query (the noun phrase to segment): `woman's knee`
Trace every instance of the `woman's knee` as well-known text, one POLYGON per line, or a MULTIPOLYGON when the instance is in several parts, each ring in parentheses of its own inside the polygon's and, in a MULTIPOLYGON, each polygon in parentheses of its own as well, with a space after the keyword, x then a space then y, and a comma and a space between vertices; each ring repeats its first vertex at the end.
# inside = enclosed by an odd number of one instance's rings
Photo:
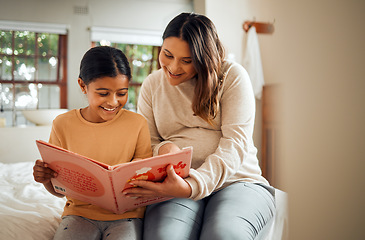
POLYGON ((201 235, 201 239, 253 239, 271 218, 275 209, 274 200, 273 196, 263 187, 255 184, 247 183, 236 183, 221 190, 213 194, 207 198, 207 204, 204 215, 204 222, 201 235))
POLYGON ((148 206, 146 212, 144 222, 144 239, 152 240, 175 239, 198 239, 202 222, 204 209, 204 205, 203 201, 195 201, 188 199, 173 199, 168 201, 148 206))
POLYGON ((246 240, 253 239, 258 233, 255 227, 248 221, 241 217, 232 214, 225 216, 228 218, 221 219, 213 218, 209 219, 205 219, 203 227, 200 236, 200 240, 224 240, 228 239, 233 240, 246 240))

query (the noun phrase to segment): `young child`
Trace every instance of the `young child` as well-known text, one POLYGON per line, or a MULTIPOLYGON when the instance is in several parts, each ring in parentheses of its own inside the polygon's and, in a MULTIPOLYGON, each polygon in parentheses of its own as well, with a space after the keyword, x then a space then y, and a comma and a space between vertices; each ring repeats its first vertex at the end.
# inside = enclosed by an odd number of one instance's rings
MULTIPOLYGON (((136 113, 123 109, 128 97, 128 84, 131 77, 131 72, 128 61, 123 52, 115 48, 103 46, 92 48, 85 53, 81 62, 78 83, 82 91, 87 97, 89 105, 85 108, 72 110, 59 116, 54 120, 49 142, 58 146, 107 164, 112 165, 130 161, 137 158, 144 158, 152 156, 150 137, 147 122, 144 117, 136 113)), ((67 197, 67 200, 62 217, 62 221, 53 239, 106 239, 142 239, 142 234, 144 208, 140 208, 121 214, 115 214, 110 211, 91 204, 67 197)), ((64 197, 54 191, 51 181, 51 177, 57 177, 57 173, 53 171, 41 160, 37 160, 34 167, 33 173, 35 181, 42 183, 49 192, 56 196, 64 197)))

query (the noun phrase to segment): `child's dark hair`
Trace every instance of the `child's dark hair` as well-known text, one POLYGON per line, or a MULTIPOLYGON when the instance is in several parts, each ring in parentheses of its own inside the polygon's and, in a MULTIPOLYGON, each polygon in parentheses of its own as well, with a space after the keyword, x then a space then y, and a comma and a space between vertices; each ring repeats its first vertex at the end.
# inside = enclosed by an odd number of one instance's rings
POLYGON ((112 47, 106 46, 98 46, 90 49, 85 53, 81 61, 79 78, 81 78, 86 85, 87 85, 93 81, 97 78, 104 77, 114 77, 120 74, 127 76, 129 81, 131 78, 131 71, 128 60, 125 55, 121 50, 112 47))

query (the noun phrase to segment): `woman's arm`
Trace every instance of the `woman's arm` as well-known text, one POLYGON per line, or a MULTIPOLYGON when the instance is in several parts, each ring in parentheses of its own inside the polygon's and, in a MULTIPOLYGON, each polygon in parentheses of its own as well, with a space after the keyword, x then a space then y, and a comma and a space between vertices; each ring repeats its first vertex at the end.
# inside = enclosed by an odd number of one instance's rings
POLYGON ((254 181, 261 181, 260 174, 261 174, 252 137, 253 133, 255 116, 255 100, 249 76, 243 67, 237 64, 232 64, 227 73, 226 77, 223 82, 222 96, 220 100, 220 111, 221 121, 220 125, 221 135, 216 150, 205 158, 204 162, 198 169, 191 169, 189 176, 186 180, 190 185, 192 189, 191 199, 198 200, 210 195, 215 190, 225 186, 229 182, 241 180, 245 178, 254 181))
POLYGON ((160 147, 158 151, 158 155, 169 154, 167 153, 172 153, 180 151, 180 148, 175 144, 171 142, 167 142, 169 143, 166 143, 160 147))

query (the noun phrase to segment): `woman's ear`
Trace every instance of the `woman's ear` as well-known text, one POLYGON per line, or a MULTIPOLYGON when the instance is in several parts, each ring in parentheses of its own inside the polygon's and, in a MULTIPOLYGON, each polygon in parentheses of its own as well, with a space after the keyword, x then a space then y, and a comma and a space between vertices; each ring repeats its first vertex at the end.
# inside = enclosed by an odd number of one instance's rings
POLYGON ((85 94, 87 93, 86 90, 86 85, 82 79, 80 78, 78 78, 78 83, 80 87, 82 92, 85 94))

